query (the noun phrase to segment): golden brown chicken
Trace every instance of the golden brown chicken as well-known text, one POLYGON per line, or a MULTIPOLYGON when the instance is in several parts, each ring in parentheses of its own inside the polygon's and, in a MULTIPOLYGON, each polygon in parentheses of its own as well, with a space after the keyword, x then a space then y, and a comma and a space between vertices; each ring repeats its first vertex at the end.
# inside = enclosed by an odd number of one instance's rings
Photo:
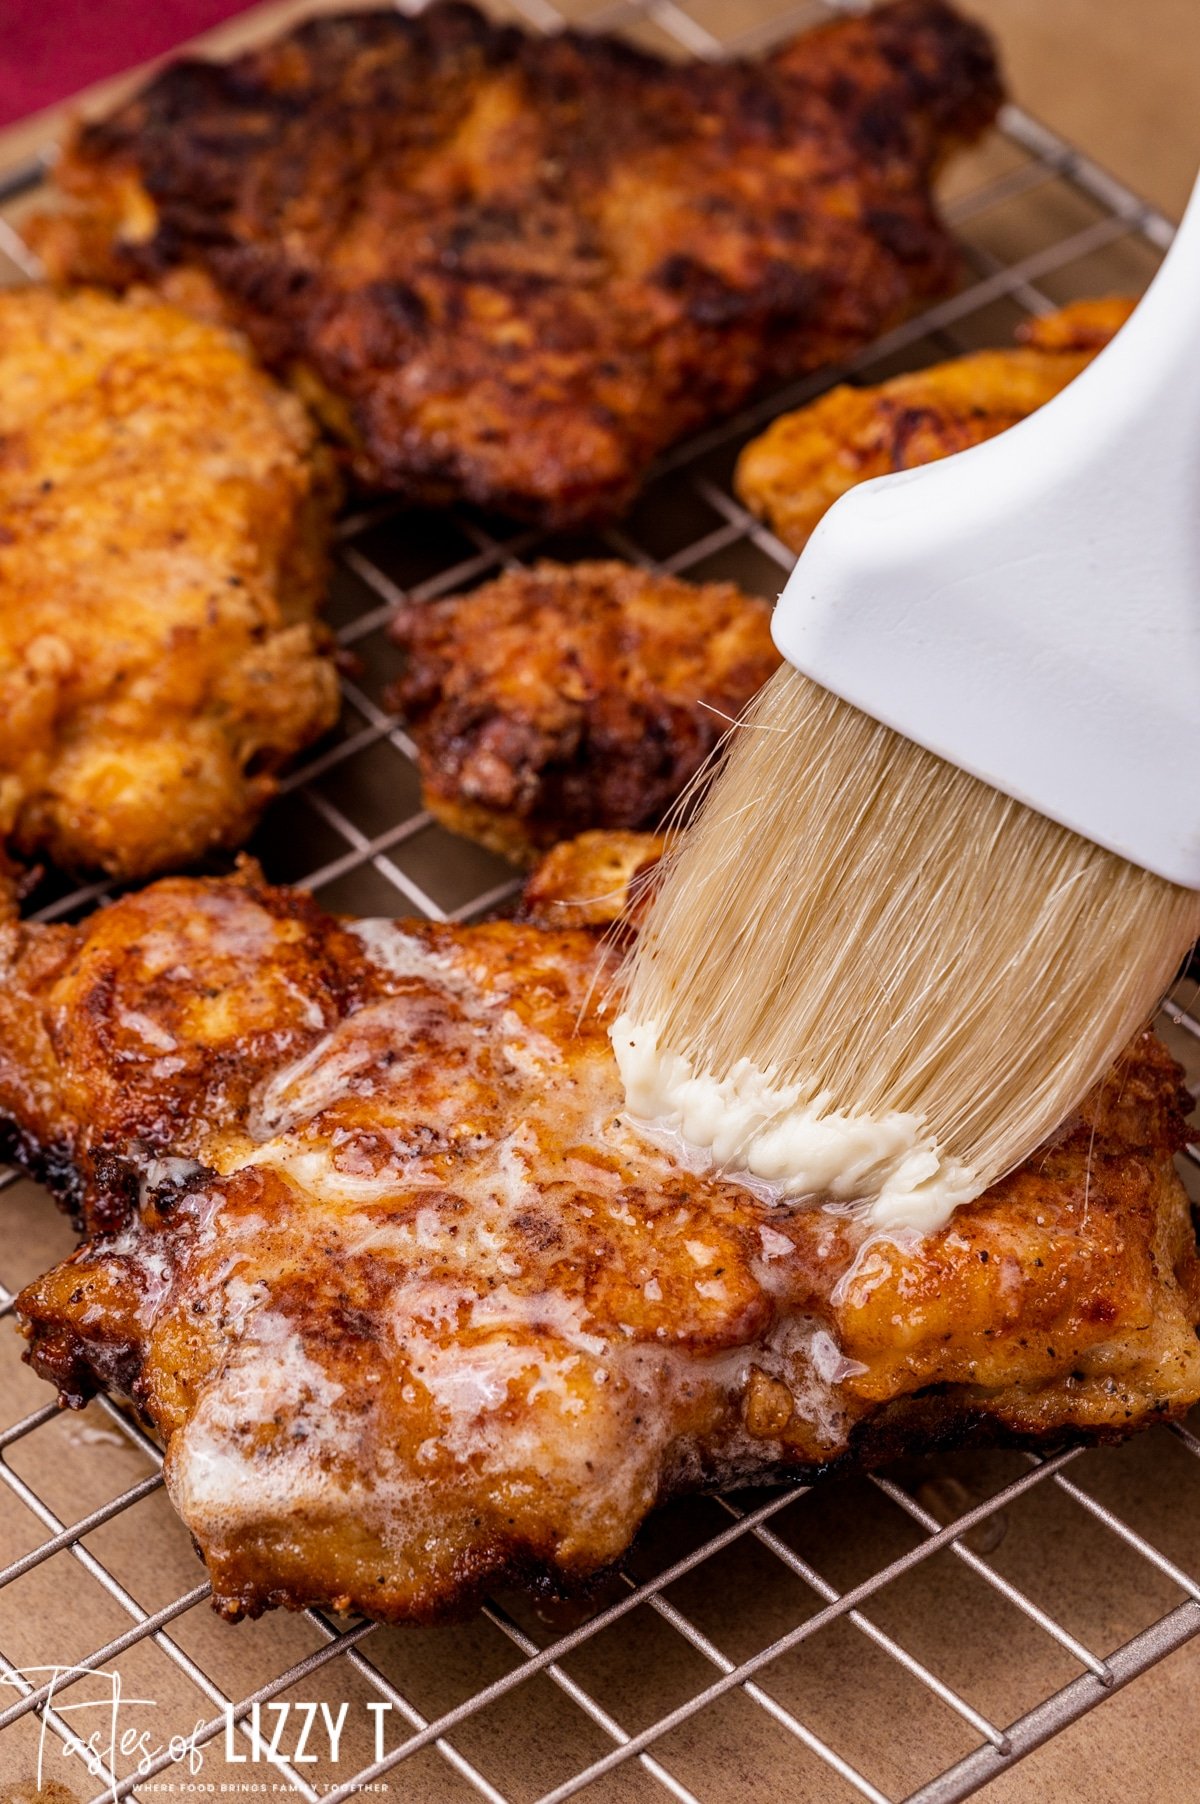
POLYGON ((138 280, 244 327, 267 362, 289 375, 351 450, 359 477, 429 503, 463 498, 554 524, 618 511, 658 450, 771 380, 815 367, 863 343, 953 282, 957 256, 932 204, 931 183, 946 155, 989 125, 1002 94, 989 39, 941 0, 898 0, 895 5, 812 32, 760 62, 669 64, 610 38, 569 32, 544 38, 492 23, 468 4, 437 3, 413 18, 391 9, 315 18, 224 67, 190 60, 170 67, 108 119, 79 128, 54 172, 66 210, 40 226, 36 243, 53 275, 121 286, 138 280))
POLYGON ((556 842, 590 828, 638 828, 657 824, 737 715, 780 662, 770 635, 770 606, 727 583, 696 585, 613 561, 516 569, 472 592, 398 610, 391 635, 408 653, 407 669, 390 693, 418 747, 425 806, 447 825, 521 864, 556 842))
POLYGON ((976 352, 868 387, 839 386, 799 410, 781 416, 741 453, 734 484, 741 500, 791 548, 799 552, 821 517, 840 495, 868 478, 929 463, 989 439, 1031 414, 1067 386, 1115 334, 1134 308, 1133 300, 1113 299, 1077 302, 1056 313, 1027 322, 1018 330, 1019 348, 976 352))
MULTIPOLYGON (((331 920, 305 896, 266 887, 248 864, 235 879, 163 881, 74 927, 8 929, 0 1007, 0 1102, 18 1156, 87 1219, 92 1234, 75 1256, 24 1291, 18 1306, 33 1363, 74 1404, 99 1387, 130 1399, 165 1441, 167 1487, 210 1568, 217 1606, 228 1615, 314 1601, 394 1620, 458 1609, 503 1574, 576 1582, 620 1557, 652 1505, 676 1490, 812 1472, 974 1436, 1035 1444, 1069 1435, 1109 1438, 1185 1409, 1200 1397, 1200 1265, 1187 1200, 1171 1161, 1182 1134, 1180 1072, 1150 1034, 1137 1042, 1081 1112, 1027 1165, 925 1240, 899 1246, 868 1232, 851 1208, 771 1200, 689 1165, 627 1119, 601 1007, 615 956, 593 932, 502 922, 472 927, 331 920)), ((655 849, 624 836, 602 881, 631 872, 655 849)), ((587 889, 587 852, 564 861, 572 884, 587 889)))
POLYGON ((662 836, 636 831, 588 830, 553 847, 527 877, 515 914, 518 920, 552 928, 594 927, 604 929, 611 939, 628 941, 635 932, 653 892, 648 880, 669 842, 662 836))
POLYGON ((188 863, 213 847, 239 844, 276 786, 275 773, 299 748, 331 725, 338 707, 335 668, 313 620, 324 584, 329 524, 336 493, 331 467, 295 397, 275 387, 234 337, 153 300, 27 289, 0 294, 0 841, 19 854, 130 877, 188 863))

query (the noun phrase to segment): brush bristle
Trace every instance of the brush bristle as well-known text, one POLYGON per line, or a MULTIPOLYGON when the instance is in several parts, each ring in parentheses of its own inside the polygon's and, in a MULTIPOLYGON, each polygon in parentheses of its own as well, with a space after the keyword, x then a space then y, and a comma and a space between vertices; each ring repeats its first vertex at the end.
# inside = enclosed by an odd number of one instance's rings
POLYGON ((922 1118, 938 1147, 973 1173, 972 1188, 980 1191, 1025 1159, 1071 1112, 1149 1015, 1200 930, 1200 897, 1126 863, 890 731, 785 666, 753 702, 691 827, 664 869, 625 980, 625 1019, 656 1025, 658 1045, 719 1080, 747 1059, 776 1085, 829 1092, 831 1107, 874 1117, 900 1112, 922 1118))

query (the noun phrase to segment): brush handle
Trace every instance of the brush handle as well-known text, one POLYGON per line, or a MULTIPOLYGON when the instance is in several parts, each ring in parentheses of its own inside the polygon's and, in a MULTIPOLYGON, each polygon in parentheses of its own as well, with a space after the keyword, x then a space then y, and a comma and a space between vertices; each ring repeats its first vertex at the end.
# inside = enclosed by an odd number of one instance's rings
POLYGON ((773 628, 780 651, 797 668, 887 726, 1129 861, 1186 887, 1200 890, 1200 181, 1164 264, 1129 321, 1112 342, 1058 397, 999 437, 927 467, 876 479, 846 493, 818 525, 781 597, 773 628))

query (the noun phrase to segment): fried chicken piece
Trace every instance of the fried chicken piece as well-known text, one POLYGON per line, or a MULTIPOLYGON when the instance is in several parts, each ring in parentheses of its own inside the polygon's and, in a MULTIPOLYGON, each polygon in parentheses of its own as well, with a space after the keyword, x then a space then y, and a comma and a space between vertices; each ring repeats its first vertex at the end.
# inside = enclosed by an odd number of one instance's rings
POLYGON ((394 617, 390 636, 408 652, 408 668, 389 694, 417 744, 425 806, 448 826, 522 865, 557 842, 588 828, 638 828, 656 824, 705 761, 725 730, 781 660, 770 637, 770 606, 727 583, 696 585, 613 561, 514 570, 467 594, 401 607, 394 617))
MULTIPOLYGON (((1170 1158, 1182 1135, 1180 1071, 1149 1033, 1138 1040, 1081 1111, 1031 1162, 922 1241, 893 1246, 848 1208, 769 1200, 695 1166, 627 1120, 602 1006, 617 954, 596 934, 505 922, 471 926, 330 920, 307 897, 267 887, 248 864, 235 879, 163 881, 74 927, 9 927, 0 1005, 0 1100, 20 1156, 88 1220, 90 1238, 18 1299, 32 1362, 75 1405, 98 1387, 130 1400, 165 1442, 168 1490, 209 1565, 217 1607, 229 1616, 314 1602, 388 1619, 426 1619, 463 1606, 504 1575, 577 1582, 621 1557, 651 1506, 674 1492, 864 1463, 959 1439, 1115 1438, 1200 1398, 1200 1268, 1187 1200, 1170 1158)), ((645 862, 622 840, 618 863, 645 862)))
POLYGON ((118 300, 86 291, 67 297, 34 287, 0 294, 0 841, 25 858, 46 854, 63 866, 133 877, 192 862, 211 848, 240 844, 275 787, 278 768, 336 718, 337 686, 332 661, 312 619, 325 582, 327 540, 336 491, 332 467, 299 403, 260 372, 239 340, 147 297, 118 300))
POLYGON ((1065 388, 1122 326, 1136 303, 1113 298, 1075 303, 1054 314, 1027 322, 1018 331, 1019 348, 976 352, 869 387, 838 386, 799 410, 781 416, 742 452, 734 477, 739 498, 787 545, 799 553, 820 518, 840 495, 869 478, 926 464, 989 439, 1029 415, 1065 388))
POLYGON ((815 367, 859 346, 953 283, 957 258, 931 200, 931 181, 947 154, 988 126, 1003 94, 988 36, 940 0, 900 0, 889 8, 826 26, 760 62, 671 64, 599 35, 531 36, 462 4, 438 3, 410 18, 392 9, 315 18, 224 66, 189 60, 172 65, 108 119, 79 127, 53 172, 66 208, 37 226, 35 243, 53 275, 120 286, 139 280, 245 328, 267 363, 288 374, 350 451, 359 478, 428 504, 467 499, 548 525, 618 513, 658 451, 768 382, 815 367))
POLYGON ((664 836, 634 831, 592 830, 561 842, 542 858, 525 883, 515 918, 547 927, 593 927, 619 930, 626 939, 633 935, 650 894, 647 880, 669 843, 664 836))

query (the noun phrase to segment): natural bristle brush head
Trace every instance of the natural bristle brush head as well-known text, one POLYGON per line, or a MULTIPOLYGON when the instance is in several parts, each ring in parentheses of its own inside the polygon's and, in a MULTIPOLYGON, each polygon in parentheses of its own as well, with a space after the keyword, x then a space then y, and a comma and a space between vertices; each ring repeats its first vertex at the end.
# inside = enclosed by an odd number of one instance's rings
POLYGON ((1044 408, 986 442, 931 464, 870 480, 842 495, 814 529, 777 605, 772 632, 787 664, 752 704, 723 768, 665 870, 625 977, 624 1010, 611 1032, 632 1115, 652 1119, 722 1167, 791 1194, 864 1203, 878 1227, 930 1229, 1025 1158, 1062 1124, 1153 1010, 1200 930, 1200 690, 1200 550, 1195 499, 1200 478, 1200 389, 1195 382, 1200 184, 1152 286, 1109 346, 1044 408))
POLYGON ((867 1201, 879 1226, 930 1229, 1023 1160, 1067 1118, 1146 1018, 1200 932, 1200 895, 1139 869, 924 750, 784 665, 751 706, 692 824, 660 871, 652 904, 625 973, 622 1007, 612 1038, 633 1114, 666 1124, 726 1167, 788 1192, 867 1201))

